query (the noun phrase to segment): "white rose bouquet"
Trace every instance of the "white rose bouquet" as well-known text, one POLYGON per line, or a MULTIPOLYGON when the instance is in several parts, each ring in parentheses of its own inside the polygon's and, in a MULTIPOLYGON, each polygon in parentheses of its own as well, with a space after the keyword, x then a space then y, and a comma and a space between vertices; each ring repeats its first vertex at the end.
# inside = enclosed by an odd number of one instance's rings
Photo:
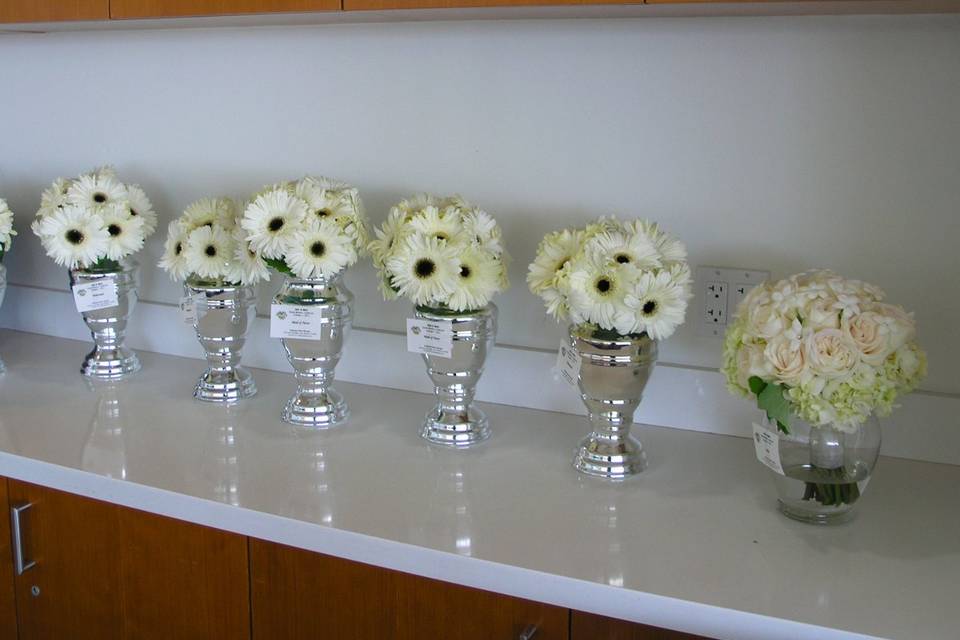
POLYGON ((158 264, 177 282, 193 279, 227 285, 251 285, 269 277, 267 266, 255 253, 251 253, 245 240, 245 233, 239 225, 239 209, 231 198, 202 198, 189 205, 180 217, 170 223, 163 256, 158 264))
POLYGON ((157 219, 149 200, 139 185, 121 183, 112 168, 104 167, 71 179, 57 179, 42 195, 41 204, 31 228, 40 239, 46 253, 60 265, 73 269, 87 269, 101 271, 114 271, 120 268, 119 261, 141 249, 146 238, 156 229, 157 219))
POLYGON ((457 196, 441 198, 421 193, 392 207, 382 227, 375 230, 376 237, 368 247, 380 277, 380 288, 386 300, 404 296, 421 307, 462 312, 480 310, 490 302, 494 295, 508 287, 507 264, 508 257, 503 247, 501 230, 493 217, 457 196))
POLYGON ((759 406, 782 432, 789 433, 789 417, 792 413, 816 427, 830 426, 852 434, 872 414, 889 415, 899 394, 913 390, 926 374, 926 356, 916 343, 914 318, 900 307, 883 302, 884 294, 877 286, 843 278, 831 271, 811 271, 771 284, 765 283, 754 288, 741 303, 725 337, 723 370, 731 391, 746 396, 755 395, 759 406))
POLYGON ((12 237, 16 235, 16 231, 13 228, 13 213, 4 199, 0 198, 0 262, 12 244, 12 237))
POLYGON ((614 218, 601 218, 582 229, 565 229, 548 234, 540 243, 535 260, 530 264, 527 279, 530 290, 544 300, 548 312, 558 320, 567 320, 592 332, 595 337, 645 335, 654 340, 666 339, 683 321, 690 296, 691 277, 684 246, 659 228, 657 224, 642 220, 622 222, 614 218))
POLYGON ((280 273, 301 278, 331 277, 357 261, 368 240, 367 222, 357 189, 342 182, 323 177, 308 177, 295 182, 286 182, 270 186, 257 193, 246 207, 240 224, 247 247, 252 254, 280 273))

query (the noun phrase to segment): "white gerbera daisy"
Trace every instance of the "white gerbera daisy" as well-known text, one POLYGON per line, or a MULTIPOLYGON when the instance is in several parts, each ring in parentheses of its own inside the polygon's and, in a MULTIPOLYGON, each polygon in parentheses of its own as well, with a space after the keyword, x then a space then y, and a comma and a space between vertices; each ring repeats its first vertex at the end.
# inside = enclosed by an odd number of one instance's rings
POLYGON ((303 223, 307 214, 307 207, 304 201, 281 189, 275 189, 257 197, 247 208, 242 219, 241 225, 247 232, 246 240, 263 258, 274 259, 282 258, 285 244, 291 241, 298 231, 303 230, 303 223))
POLYGON ((126 187, 120 182, 110 175, 85 174, 78 177, 68 188, 66 199, 68 203, 92 213, 102 214, 118 204, 125 204, 127 197, 126 187))
POLYGON ((185 254, 188 233, 185 227, 178 221, 172 221, 168 227, 168 232, 163 255, 158 265, 169 273, 172 279, 176 281, 184 281, 190 273, 189 265, 185 254))
POLYGON ((44 217, 38 226, 37 231, 47 255, 54 259, 57 264, 73 269, 87 267, 97 262, 107 252, 108 234, 100 215, 90 214, 81 208, 73 205, 66 206, 44 217))
POLYGON ((628 292, 628 267, 592 256, 581 256, 570 267, 569 283, 570 295, 569 301, 571 316, 574 323, 589 322, 594 323, 605 329, 624 333, 618 325, 618 320, 625 310, 624 299, 628 292))
POLYGON ((410 224, 415 231, 425 237, 438 239, 444 241, 451 242, 458 237, 463 229, 455 209, 440 210, 437 206, 428 206, 413 215, 410 224))
POLYGON ((657 273, 647 272, 641 273, 623 303, 632 311, 634 325, 629 333, 645 332, 651 339, 658 340, 667 339, 683 321, 689 296, 689 287, 679 274, 664 270, 657 273))
POLYGON ((106 257, 112 260, 119 260, 139 250, 143 245, 145 237, 144 230, 144 220, 139 217, 129 215, 125 206, 119 204, 105 210, 101 217, 108 234, 106 257))
POLYGON ((17 232, 12 227, 14 215, 7 203, 4 199, 0 198, 0 257, 10 249, 12 238, 17 232))
POLYGON ((475 244, 484 250, 498 256, 503 252, 501 231, 495 219, 483 210, 474 208, 463 214, 462 223, 465 235, 475 244))
MULTIPOLYGON (((231 218, 235 213, 232 203, 229 199, 204 197, 192 203, 187 206, 181 219, 187 230, 191 231, 204 226, 210 226, 217 224, 223 227, 228 227, 223 222, 226 218, 231 218)), ((234 225, 230 224, 229 229, 234 225)))
POLYGON ((540 243, 535 259, 529 266, 527 280, 531 293, 542 294, 546 291, 557 287, 557 279, 563 267, 579 253, 583 239, 583 231, 563 229, 564 230, 547 234, 540 243))
POLYGON ((195 274, 201 278, 218 279, 227 277, 230 273, 230 261, 234 259, 235 251, 232 235, 218 225, 200 227, 190 232, 187 239, 185 251, 186 259, 190 273, 195 274))
POLYGON ((367 246, 374 263, 378 268, 383 266, 384 262, 398 244, 403 239, 410 228, 404 224, 405 212, 396 206, 391 208, 387 218, 381 226, 375 229, 376 239, 371 241, 367 246))
POLYGON ((67 203, 67 194, 71 184, 71 181, 59 177, 51 186, 44 190, 41 196, 41 205, 36 214, 38 217, 42 217, 58 210, 67 203))
POLYGON ((392 255, 386 260, 386 267, 391 276, 391 286, 400 295, 404 295, 413 300, 415 304, 430 306, 444 303, 455 289, 460 267, 458 249, 435 237, 428 237, 414 235, 407 238, 402 246, 396 248, 392 255))
POLYGON ((664 263, 680 263, 685 261, 687 257, 686 247, 678 240, 661 230, 658 223, 642 220, 636 220, 628 224, 635 234, 646 236, 659 253, 664 263))
POLYGON ((612 261, 621 264, 627 264, 639 269, 649 269, 661 267, 659 252, 645 233, 628 233, 616 231, 613 232, 603 232, 593 237, 586 242, 584 249, 588 252, 596 255, 599 259, 612 261))
POLYGON ((441 202, 435 195, 424 193, 419 193, 401 201, 394 206, 399 210, 402 211, 407 218, 429 206, 434 206, 440 208, 441 202))
POLYGON ((287 265, 298 277, 305 278, 324 276, 332 276, 356 261, 357 253, 349 238, 342 234, 334 221, 322 218, 313 222, 297 233, 285 248, 284 254, 287 265))
POLYGON ((150 201, 143 190, 139 185, 127 185, 127 209, 130 216, 140 218, 143 222, 143 230, 145 236, 149 236, 157 229, 157 216, 150 201))
POLYGON ((269 269, 264 261, 250 246, 246 239, 246 232, 240 227, 235 227, 234 234, 235 251, 233 264, 234 270, 230 277, 231 281, 246 284, 254 284, 262 280, 268 280, 270 276, 269 269))
POLYGON ((459 253, 459 272, 455 282, 453 293, 449 297, 448 306, 455 311, 473 311, 485 307, 500 289, 502 265, 500 261, 488 252, 473 247, 469 247, 459 253))

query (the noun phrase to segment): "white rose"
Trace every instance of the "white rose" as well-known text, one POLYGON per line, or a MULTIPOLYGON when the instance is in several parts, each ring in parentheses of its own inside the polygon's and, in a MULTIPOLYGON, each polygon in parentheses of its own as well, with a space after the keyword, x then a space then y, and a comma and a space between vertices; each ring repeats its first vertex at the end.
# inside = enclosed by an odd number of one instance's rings
POLYGON ((799 383, 806 372, 806 363, 803 350, 800 341, 782 335, 770 340, 764 350, 765 358, 773 369, 776 377, 779 381, 789 386, 793 386, 799 383))
POLYGON ((911 379, 916 376, 921 366, 921 361, 915 349, 907 347, 902 347, 896 353, 897 362, 904 378, 911 379))
POLYGON ((815 374, 832 379, 842 379, 848 377, 854 368, 860 361, 859 353, 852 341, 840 329, 825 329, 809 333, 804 340, 806 353, 807 364, 815 374))
POLYGON ((876 312, 866 311, 845 321, 843 328, 845 332, 856 346, 863 361, 875 366, 880 366, 893 350, 890 341, 890 331, 882 316, 876 312))
POLYGON ((834 305, 835 301, 823 298, 812 300, 803 311, 804 325, 816 330, 831 328, 835 329, 840 327, 840 314, 838 310, 834 305))
POLYGON ((890 351, 895 351, 910 341, 915 337, 915 323, 912 315, 899 306, 885 303, 877 303, 870 308, 877 313, 882 323, 886 326, 889 333, 889 341, 890 351))
POLYGON ((737 353, 737 381, 740 386, 745 389, 750 389, 749 378, 756 376, 768 381, 774 375, 771 367, 764 356, 764 349, 762 345, 750 343, 742 345, 737 353))
POLYGON ((785 317, 780 314, 772 304, 762 304, 750 307, 747 312, 745 332, 747 336, 756 337, 768 340, 782 333, 789 325, 785 317))

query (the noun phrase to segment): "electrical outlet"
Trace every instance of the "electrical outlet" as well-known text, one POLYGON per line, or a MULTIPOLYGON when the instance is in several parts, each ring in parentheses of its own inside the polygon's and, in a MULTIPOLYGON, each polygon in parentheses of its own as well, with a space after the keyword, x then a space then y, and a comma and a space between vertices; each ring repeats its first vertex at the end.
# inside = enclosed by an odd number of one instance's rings
POLYGON ((701 334, 716 337, 723 337, 729 317, 735 314, 737 308, 752 288, 769 278, 771 274, 767 271, 721 267, 702 266, 697 268, 696 283, 696 294, 699 312, 699 328, 701 334))

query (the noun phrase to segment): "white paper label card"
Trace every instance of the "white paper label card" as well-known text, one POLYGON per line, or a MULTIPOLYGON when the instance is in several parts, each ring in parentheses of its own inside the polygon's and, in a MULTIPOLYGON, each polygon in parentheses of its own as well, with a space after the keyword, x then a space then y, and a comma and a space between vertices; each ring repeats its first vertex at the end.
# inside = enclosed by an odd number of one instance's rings
POLYGON ((781 475, 785 475, 780 459, 779 448, 779 438, 777 434, 773 433, 764 427, 756 423, 753 423, 753 431, 756 454, 759 461, 775 472, 781 475))
POLYGON ((447 320, 431 320, 407 318, 407 349, 411 352, 448 358, 452 357, 453 339, 452 323, 447 320))
POLYGON ((270 338, 292 338, 308 340, 318 340, 322 338, 323 319, 319 308, 312 306, 273 303, 271 307, 270 326, 270 338))
POLYGON ((77 311, 82 313, 115 307, 119 305, 117 287, 114 281, 106 279, 74 285, 72 290, 77 311))
POLYGON ((180 299, 179 308, 182 320, 186 325, 194 325, 198 319, 198 307, 196 298, 193 296, 185 296, 180 299))
POLYGON ((556 377, 563 380, 568 384, 575 387, 578 386, 578 381, 581 364, 581 358, 579 353, 568 342, 563 341, 559 348, 555 367, 556 377))

